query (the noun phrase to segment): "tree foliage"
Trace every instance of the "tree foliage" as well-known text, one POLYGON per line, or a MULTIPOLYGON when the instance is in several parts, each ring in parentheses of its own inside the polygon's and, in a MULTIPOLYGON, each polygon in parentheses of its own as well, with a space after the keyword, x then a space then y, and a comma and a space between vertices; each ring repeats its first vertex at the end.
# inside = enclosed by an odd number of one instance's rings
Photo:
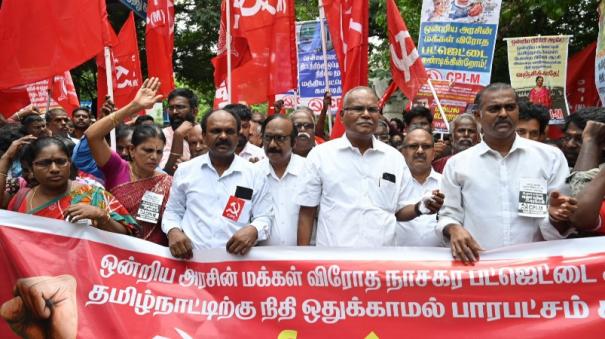
MULTIPOLYGON (((563 34, 573 36, 569 51, 571 55, 596 39, 598 31, 596 10, 597 0, 503 0, 499 29, 494 57, 492 77, 493 81, 509 81, 505 37, 514 37, 563 34)), ((175 9, 177 14, 176 21, 174 68, 178 83, 188 86, 195 90, 206 103, 211 103, 214 94, 213 69, 210 59, 214 56, 220 21, 220 0, 176 0, 175 9)), ((369 30, 372 43, 370 49, 370 77, 390 78, 388 47, 386 31, 386 0, 369 0, 370 16, 369 30)), ((96 67, 94 61, 84 64, 72 72, 81 97, 89 99, 96 95, 96 67)), ((421 0, 396 0, 401 13, 405 20, 411 35, 417 41, 420 23, 421 0)), ((297 20, 312 20, 318 16, 318 0, 295 0, 297 20)), ((108 0, 108 11, 113 25, 117 32, 128 15, 128 10, 116 0, 108 0)), ((146 63, 144 46, 144 26, 142 20, 137 19, 143 74, 146 74, 146 63)))

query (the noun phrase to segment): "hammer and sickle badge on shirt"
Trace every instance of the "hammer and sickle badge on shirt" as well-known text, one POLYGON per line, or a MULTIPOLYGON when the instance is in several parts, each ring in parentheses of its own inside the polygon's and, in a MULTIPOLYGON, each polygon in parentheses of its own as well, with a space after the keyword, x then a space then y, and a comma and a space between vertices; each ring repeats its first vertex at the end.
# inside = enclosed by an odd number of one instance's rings
POLYGON ((246 202, 246 200, 250 201, 252 199, 253 191, 252 189, 240 186, 236 186, 236 190, 234 195, 230 196, 225 207, 222 215, 225 217, 234 221, 238 221, 241 214, 244 209, 246 202))

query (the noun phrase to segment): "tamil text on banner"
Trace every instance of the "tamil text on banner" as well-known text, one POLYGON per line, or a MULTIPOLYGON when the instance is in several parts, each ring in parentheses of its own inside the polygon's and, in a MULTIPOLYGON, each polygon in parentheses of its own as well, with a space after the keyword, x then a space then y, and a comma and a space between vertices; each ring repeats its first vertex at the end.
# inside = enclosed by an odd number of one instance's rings
POLYGON ((143 19, 147 18, 146 17, 147 5, 147 0, 120 0, 120 2, 130 9, 138 16, 143 19))
POLYGON ((599 96, 602 103, 605 103, 605 0, 600 0, 598 7, 598 12, 599 18, 598 25, 599 29, 597 41, 597 45, 595 63, 595 83, 598 90, 599 96))
MULTIPOLYGON (((2 315, 15 329, 35 331, 41 326, 67 338, 135 338, 401 338, 403 334, 409 338, 481 337, 488 333, 492 337, 601 338, 605 318, 604 276, 605 266, 605 238, 589 238, 538 243, 485 252, 475 266, 452 263, 449 249, 428 248, 329 249, 323 248, 256 247, 245 257, 228 255, 224 249, 195 251, 192 261, 173 260, 167 248, 137 239, 50 219, 1 211, 0 242, 0 299, 2 315), (42 320, 30 322, 33 307, 42 320)), ((6 321, 0 320, 0 337, 11 338, 11 332, 6 321)))
MULTIPOLYGON (((296 22, 298 57, 298 92, 295 94, 291 92, 277 96, 277 99, 283 99, 285 108, 293 109, 299 106, 306 106, 312 109, 318 115, 323 107, 323 96, 326 90, 325 77, 325 68, 322 47, 320 23, 319 21, 296 22)), ((341 74, 335 51, 327 27, 325 27, 326 39, 326 51, 329 87, 332 97, 333 107, 336 109, 342 94, 341 74)))
MULTIPOLYGON (((476 94, 485 87, 478 84, 452 83, 448 81, 438 80, 433 80, 432 83, 442 106, 448 122, 452 121, 459 115, 466 112, 471 113, 476 94)), ((433 129, 437 132, 447 133, 448 129, 439 112, 438 107, 430 88, 428 85, 424 85, 414 99, 412 105, 421 105, 430 109, 434 116, 433 123, 433 129)))
POLYGON ((574 112, 585 107, 601 106, 598 92, 594 80, 595 66, 594 62, 596 53, 596 41, 586 47, 569 58, 567 70, 567 97, 570 113, 574 112))
POLYGON ((437 80, 445 80, 466 83, 480 84, 485 86, 490 83, 492 65, 501 5, 501 0, 445 0, 441 1, 423 0, 419 41, 419 51, 425 66, 431 78, 437 80))
POLYGON ((531 103, 542 105, 550 110, 550 124, 562 124, 569 111, 565 93, 567 68, 567 61, 569 36, 537 36, 533 37, 512 38, 506 39, 508 48, 508 60, 511 85, 516 91, 519 97, 526 97, 531 103))

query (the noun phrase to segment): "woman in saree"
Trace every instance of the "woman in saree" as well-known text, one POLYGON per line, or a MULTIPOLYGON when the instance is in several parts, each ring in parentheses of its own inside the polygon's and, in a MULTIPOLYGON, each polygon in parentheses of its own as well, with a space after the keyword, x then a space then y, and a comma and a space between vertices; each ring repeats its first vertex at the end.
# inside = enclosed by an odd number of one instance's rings
POLYGON ((552 102, 550 92, 547 88, 543 86, 544 82, 544 79, 541 75, 536 78, 536 87, 531 89, 528 97, 530 102, 537 105, 541 105, 547 108, 551 108, 552 102))
POLYGON ((85 133, 92 155, 105 178, 105 188, 115 196, 137 221, 141 227, 140 238, 165 246, 168 244, 166 236, 161 229, 161 217, 164 211, 172 182, 172 177, 158 170, 158 166, 162 157, 164 145, 166 140, 161 130, 156 125, 140 125, 135 127, 132 136, 131 143, 128 147, 129 161, 125 160, 117 153, 111 150, 104 138, 114 128, 128 117, 133 117, 145 108, 150 108, 157 101, 161 99, 161 95, 156 95, 160 84, 158 78, 150 78, 145 81, 132 102, 96 122, 87 129, 85 133))
MULTIPOLYGON (((98 187, 83 184, 70 180, 71 161, 68 149, 63 141, 55 137, 48 137, 36 138, 32 136, 26 136, 13 142, 9 148, 0 158, 0 187, 5 184, 7 170, 21 147, 26 147, 22 156, 22 161, 35 179, 38 185, 32 188, 22 188, 13 196, 8 205, 8 210, 45 217, 90 225, 106 231, 125 234, 136 234, 138 230, 138 225, 125 208, 108 192, 98 187)), ((0 190, 0 202, 5 192, 0 190)))

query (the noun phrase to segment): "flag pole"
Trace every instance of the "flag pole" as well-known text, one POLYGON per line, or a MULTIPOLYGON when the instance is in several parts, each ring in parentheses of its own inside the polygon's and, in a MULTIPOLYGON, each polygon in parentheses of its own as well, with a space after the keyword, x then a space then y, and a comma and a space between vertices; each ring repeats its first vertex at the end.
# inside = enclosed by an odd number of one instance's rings
MULTIPOLYGON (((112 74, 113 72, 112 67, 111 52, 110 47, 106 46, 104 48, 104 55, 105 65, 107 84, 107 94, 112 101, 114 96, 113 89, 113 81, 112 74)), ((110 132, 110 145, 112 150, 115 151, 116 149, 116 135, 115 126, 110 132)))
POLYGON ((430 88, 435 101, 437 104, 438 110, 442 119, 445 123, 448 133, 451 133, 449 123, 447 119, 446 115, 444 111, 433 85, 431 80, 430 77, 428 80, 428 84, 430 88))
POLYGON ((230 0, 225 0, 226 8, 226 26, 227 24, 226 33, 226 42, 227 64, 227 88, 228 102, 232 104, 232 79, 231 62, 232 64, 231 55, 231 38, 232 40, 231 31, 231 19, 230 17, 231 13, 230 4, 230 0))
MULTIPOLYGON (((325 89, 326 92, 330 90, 329 81, 328 71, 327 48, 327 44, 326 40, 327 40, 324 23, 325 19, 325 15, 324 11, 323 2, 322 0, 318 0, 319 4, 320 24, 321 37, 323 58, 325 89)), ((331 135, 332 129, 332 112, 329 106, 327 111, 328 125, 328 134, 331 135)))
POLYGON ((47 93, 47 98, 46 111, 47 113, 50 109, 51 100, 52 92, 52 87, 54 83, 54 76, 53 76, 48 80, 47 93))

